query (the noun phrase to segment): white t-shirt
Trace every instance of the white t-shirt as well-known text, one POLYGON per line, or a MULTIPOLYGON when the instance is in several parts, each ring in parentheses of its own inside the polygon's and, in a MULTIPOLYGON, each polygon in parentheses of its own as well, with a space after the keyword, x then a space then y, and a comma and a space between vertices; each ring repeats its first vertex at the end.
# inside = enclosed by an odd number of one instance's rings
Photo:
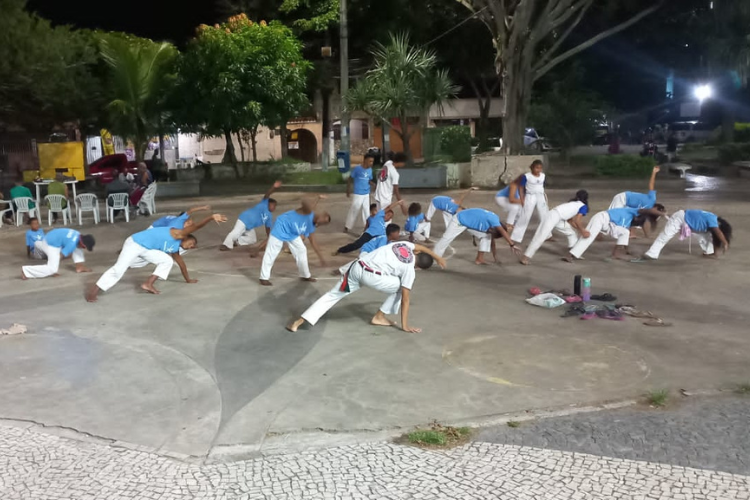
POLYGON ((524 184, 525 189, 527 194, 544 194, 544 189, 545 175, 546 174, 542 173, 537 177, 530 173, 526 173, 525 176, 526 181, 524 184))
POLYGON ((414 244, 409 242, 395 242, 379 248, 363 256, 360 260, 373 269, 381 272, 387 275, 399 277, 401 282, 401 286, 411 290, 415 279, 415 265, 414 244))
POLYGON ((398 185, 400 176, 392 161, 387 161, 378 175, 378 180, 374 197, 377 202, 387 202, 391 200, 393 195, 393 186, 398 185))
POLYGON ((559 213, 563 221, 567 221, 574 217, 579 213, 587 214, 587 210, 583 211, 581 209, 586 205, 580 201, 572 201, 560 205, 554 208, 555 211, 559 213))

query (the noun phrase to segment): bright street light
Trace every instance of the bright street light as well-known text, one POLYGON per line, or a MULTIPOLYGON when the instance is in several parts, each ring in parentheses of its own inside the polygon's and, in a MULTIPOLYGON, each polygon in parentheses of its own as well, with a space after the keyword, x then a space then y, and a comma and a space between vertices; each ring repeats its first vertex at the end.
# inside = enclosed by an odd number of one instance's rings
POLYGON ((712 95, 712 89, 709 85, 705 84, 701 85, 695 87, 694 92, 695 97, 701 102, 711 97, 712 95))

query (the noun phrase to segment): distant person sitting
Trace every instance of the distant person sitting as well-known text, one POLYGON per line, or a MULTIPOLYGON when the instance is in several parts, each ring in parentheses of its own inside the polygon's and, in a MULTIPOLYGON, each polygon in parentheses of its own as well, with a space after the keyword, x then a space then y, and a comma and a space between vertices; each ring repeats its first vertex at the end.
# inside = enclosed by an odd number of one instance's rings
POLYGON ((44 240, 45 236, 44 230, 40 228, 39 218, 33 217, 29 219, 29 228, 26 233, 27 258, 44 259, 46 256, 40 249, 36 248, 36 242, 44 240))
MULTIPOLYGON (((126 181, 126 177, 124 173, 120 173, 113 181, 106 185, 106 189, 107 201, 108 206, 114 206, 114 201, 108 197, 112 194, 122 193, 129 194, 130 190, 130 185, 126 181)), ((115 210, 113 215, 116 217, 123 211, 121 210, 115 210)))
POLYGON ((135 207, 137 207, 148 186, 154 182, 153 174, 151 173, 145 163, 141 162, 138 165, 138 173, 136 177, 136 184, 137 186, 130 195, 130 204, 135 207))
MULTIPOLYGON (((68 204, 67 199, 69 194, 68 191, 68 186, 62 182, 62 174, 58 174, 56 179, 50 183, 47 187, 48 195, 61 195, 65 197, 62 201, 62 208, 65 209, 68 204)), ((53 220, 56 222, 58 219, 58 213, 53 211, 53 220)))
MULTIPOLYGON (((24 185, 23 177, 19 177, 15 182, 15 186, 10 190, 10 196, 13 201, 17 198, 23 198, 25 197, 34 199, 32 193, 30 189, 24 185)), ((34 202, 29 202, 28 206, 30 210, 35 209, 36 205, 34 202)))

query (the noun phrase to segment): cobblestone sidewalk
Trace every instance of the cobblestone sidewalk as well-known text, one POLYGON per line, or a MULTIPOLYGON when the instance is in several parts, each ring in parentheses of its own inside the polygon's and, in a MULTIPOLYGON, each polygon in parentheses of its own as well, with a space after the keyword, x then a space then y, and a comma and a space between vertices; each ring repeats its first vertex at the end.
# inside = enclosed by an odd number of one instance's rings
POLYGON ((0 496, 3 500, 62 499, 90 500, 267 499, 376 500, 415 499, 506 499, 510 500, 569 499, 645 499, 745 500, 750 498, 750 477, 657 464, 558 451, 484 443, 475 443, 447 452, 434 452, 385 443, 336 448, 323 451, 206 466, 190 465, 148 453, 91 443, 84 443, 47 434, 32 428, 26 429, 0 425, 0 496))

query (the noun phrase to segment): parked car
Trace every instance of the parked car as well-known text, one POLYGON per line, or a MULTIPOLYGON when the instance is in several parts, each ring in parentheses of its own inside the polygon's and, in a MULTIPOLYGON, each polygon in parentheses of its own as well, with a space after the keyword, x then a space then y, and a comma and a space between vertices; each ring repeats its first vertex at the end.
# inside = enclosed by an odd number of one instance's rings
POLYGON ((91 163, 88 168, 88 178, 94 179, 98 183, 103 184, 107 184, 113 181, 115 177, 121 173, 137 175, 137 162, 128 160, 126 154, 114 154, 105 156, 91 163))

